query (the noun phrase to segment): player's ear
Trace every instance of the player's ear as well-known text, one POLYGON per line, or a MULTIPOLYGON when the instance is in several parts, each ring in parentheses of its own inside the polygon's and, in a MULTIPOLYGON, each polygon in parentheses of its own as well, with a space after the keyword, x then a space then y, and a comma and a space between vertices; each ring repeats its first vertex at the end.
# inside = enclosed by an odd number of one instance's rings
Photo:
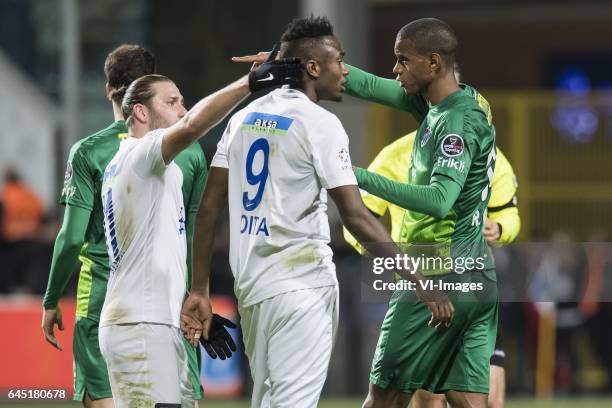
POLYGON ((142 104, 135 104, 132 109, 132 115, 138 122, 143 123, 143 124, 147 122, 148 118, 148 110, 146 106, 142 104))
POLYGON ((440 54, 434 52, 430 54, 429 58, 430 70, 431 73, 434 74, 440 71, 442 67, 443 62, 442 58, 440 54))
POLYGON ((110 93, 111 89, 109 84, 107 81, 105 85, 105 90, 106 96, 109 101, 111 101, 110 93))
POLYGON ((313 60, 307 60, 305 64, 305 69, 307 74, 313 79, 318 79, 320 75, 320 67, 317 61, 313 60))

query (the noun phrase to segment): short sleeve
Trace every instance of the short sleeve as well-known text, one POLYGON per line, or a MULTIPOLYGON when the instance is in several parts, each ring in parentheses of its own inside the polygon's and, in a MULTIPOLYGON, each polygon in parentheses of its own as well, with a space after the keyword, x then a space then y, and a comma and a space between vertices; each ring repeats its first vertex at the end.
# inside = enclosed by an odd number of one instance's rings
POLYGON ((211 167, 229 168, 228 157, 227 158, 228 147, 227 145, 231 128, 232 120, 230 120, 222 136, 217 145, 217 149, 215 154, 211 162, 211 167))
POLYGON ((93 210, 94 203, 95 189, 94 181, 86 155, 83 151, 82 145, 75 145, 72 149, 67 164, 64 179, 64 183, 60 199, 60 204, 75 206, 88 210, 93 210))
POLYGON ((332 116, 321 121, 311 134, 310 140, 312 148, 312 152, 314 167, 322 186, 327 189, 330 189, 346 185, 358 185, 352 167, 349 150, 349 143, 348 136, 337 117, 332 116))
POLYGON ((476 154, 478 149, 475 136, 473 132, 469 126, 465 126, 458 127, 448 126, 436 132, 436 147, 433 158, 433 169, 431 174, 432 178, 436 175, 444 175, 451 179, 461 186, 465 183, 473 158, 476 154))
POLYGON ((163 172, 166 167, 162 154, 162 143, 166 129, 156 129, 148 133, 139 140, 137 146, 133 149, 132 154, 134 158, 134 167, 140 176, 146 176, 151 173, 158 174, 163 172))

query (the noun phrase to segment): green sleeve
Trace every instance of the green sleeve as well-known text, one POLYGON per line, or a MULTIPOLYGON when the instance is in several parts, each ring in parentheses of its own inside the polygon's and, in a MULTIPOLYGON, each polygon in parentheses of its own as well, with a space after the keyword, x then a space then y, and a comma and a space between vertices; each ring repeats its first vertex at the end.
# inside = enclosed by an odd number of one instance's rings
POLYGON ((79 142, 71 148, 70 156, 67 165, 62 193, 60 199, 60 203, 64 205, 76 206, 89 211, 93 210, 94 200, 100 197, 96 197, 93 172, 90 168, 89 161, 87 153, 79 142))
POLYGON ((408 95, 401 87, 398 81, 384 78, 376 76, 353 66, 346 64, 349 73, 347 77, 346 88, 347 94, 359 98, 411 113, 419 124, 425 117, 429 109, 428 104, 422 96, 415 94, 408 95))
POLYGON ((55 308, 62 294, 74 271, 80 250, 83 244, 91 212, 81 207, 68 205, 65 210, 63 223, 55 242, 49 277, 43 303, 45 309, 55 308))
POLYGON ((192 280, 192 254, 193 236, 195 224, 195 214, 188 214, 186 221, 186 229, 187 257, 186 262, 187 260, 187 287, 190 288, 192 280))
POLYGON ((434 136, 436 145, 432 159, 433 167, 431 172, 432 176, 441 175, 445 176, 454 181, 462 188, 466 181, 474 157, 476 157, 480 150, 475 134, 470 126, 463 126, 461 131, 452 130, 453 126, 445 125, 441 131, 435 131, 439 134, 434 136))
POLYGON ((208 175, 207 162, 201 147, 200 150, 198 165, 195 171, 193 186, 186 213, 186 225, 187 257, 187 270, 188 286, 190 287, 192 279, 192 247, 195 224, 195 220, 200 204, 201 198, 206 182, 208 175))
POLYGON ((437 175, 433 176, 429 185, 413 185, 395 181, 360 168, 356 168, 355 174, 360 188, 383 199, 399 206, 403 208, 432 216, 436 218, 444 218, 450 211, 458 197, 461 190, 461 186, 451 179, 443 175, 437 175))

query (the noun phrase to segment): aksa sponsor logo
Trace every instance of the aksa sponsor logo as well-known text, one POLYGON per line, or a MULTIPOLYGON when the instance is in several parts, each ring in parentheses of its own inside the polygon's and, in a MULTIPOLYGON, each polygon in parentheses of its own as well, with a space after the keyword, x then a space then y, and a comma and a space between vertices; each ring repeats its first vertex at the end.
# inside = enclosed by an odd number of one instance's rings
POLYGON ((254 126, 264 127, 265 128, 274 129, 277 127, 278 123, 277 121, 273 120, 260 119, 256 119, 254 123, 254 126))
POLYGON ((459 160, 452 158, 448 158, 438 157, 436 164, 437 167, 444 167, 454 169, 461 173, 465 172, 465 163, 459 160))
POLYGON ((442 153, 448 157, 454 157, 459 155, 463 153, 464 149, 464 142, 461 136, 457 134, 450 134, 446 135, 442 141, 441 147, 442 153))

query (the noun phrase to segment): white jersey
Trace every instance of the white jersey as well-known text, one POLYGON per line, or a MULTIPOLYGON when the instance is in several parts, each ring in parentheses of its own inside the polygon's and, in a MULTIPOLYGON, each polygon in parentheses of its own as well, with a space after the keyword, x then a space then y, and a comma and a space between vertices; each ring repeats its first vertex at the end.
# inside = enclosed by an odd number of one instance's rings
POLYGON ((302 91, 282 88, 256 100, 232 116, 220 142, 211 166, 228 168, 229 178, 228 194, 230 218, 230 263, 235 279, 235 292, 241 306, 245 307, 282 293, 303 289, 338 285, 329 245, 330 235, 327 213, 327 189, 357 184, 352 170, 348 147, 348 137, 337 117, 313 102, 302 91))
POLYGON ((186 290, 186 252, 185 211, 183 206, 182 187, 183 176, 178 166, 173 162, 166 166, 162 158, 161 147, 164 129, 159 129, 148 133, 142 138, 129 138, 121 142, 119 150, 106 168, 102 190, 105 235, 109 254, 110 274, 105 301, 101 313, 100 326, 139 322, 160 323, 179 327, 180 311, 186 290))

